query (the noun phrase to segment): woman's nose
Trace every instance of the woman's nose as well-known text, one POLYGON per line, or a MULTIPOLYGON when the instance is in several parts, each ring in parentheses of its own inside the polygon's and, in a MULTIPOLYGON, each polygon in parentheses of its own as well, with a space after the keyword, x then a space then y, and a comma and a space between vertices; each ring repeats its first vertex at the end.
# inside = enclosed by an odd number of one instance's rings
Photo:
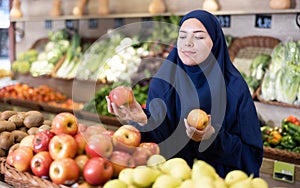
POLYGON ((185 43, 185 46, 189 47, 193 46, 193 43, 191 39, 187 39, 185 43))

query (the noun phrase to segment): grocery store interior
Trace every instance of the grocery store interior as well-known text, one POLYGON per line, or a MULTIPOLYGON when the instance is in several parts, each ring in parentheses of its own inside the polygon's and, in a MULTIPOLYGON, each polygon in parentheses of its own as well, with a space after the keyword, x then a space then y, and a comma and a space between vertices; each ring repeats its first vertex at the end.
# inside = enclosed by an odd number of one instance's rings
MULTIPOLYGON (((216 16, 223 30, 231 61, 241 73, 248 85, 260 120, 264 151, 264 157, 260 172, 261 177, 271 188, 285 187, 289 188, 300 187, 300 0, 183 0, 130 0, 124 1, 114 0, 0 0, 0 123, 9 119, 1 119, 5 111, 15 112, 40 111, 46 120, 51 120, 60 113, 67 112, 75 115, 80 123, 88 125, 100 125, 109 130, 117 131, 125 123, 108 112, 105 98, 117 83, 126 83, 130 85, 139 104, 145 105, 151 76, 155 74, 176 43, 178 24, 181 18, 191 10, 200 9, 207 10, 216 16)), ((0 187, 22 187, 22 182, 29 187, 41 186, 50 187, 71 187, 70 183, 60 184, 48 178, 36 178, 32 170, 19 171, 7 162, 10 147, 2 147, 1 133, 14 131, 0 127, 0 187)), ((101 184, 88 184, 81 173, 72 184, 95 188, 101 184)), ((28 128, 24 131, 29 137, 28 128)))

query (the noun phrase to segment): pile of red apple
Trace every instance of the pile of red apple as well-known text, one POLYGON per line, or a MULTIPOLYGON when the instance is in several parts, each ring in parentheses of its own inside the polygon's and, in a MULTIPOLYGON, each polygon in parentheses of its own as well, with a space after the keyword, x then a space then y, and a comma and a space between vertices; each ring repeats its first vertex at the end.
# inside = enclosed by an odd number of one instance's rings
POLYGON ((27 139, 25 143, 9 153, 6 160, 8 164, 13 166, 18 171, 31 173, 38 177, 48 179, 57 184, 65 185, 69 186, 75 184, 84 184, 97 186, 105 184, 109 180, 113 178, 117 178, 121 170, 125 168, 132 168, 142 165, 146 165, 148 158, 153 155, 161 153, 158 144, 150 142, 141 142, 141 135, 138 129, 130 125, 124 125, 113 131, 107 129, 101 125, 86 125, 78 122, 78 119, 72 114, 67 112, 63 112, 58 114, 52 119, 51 130, 43 130, 39 132, 31 139, 27 139))

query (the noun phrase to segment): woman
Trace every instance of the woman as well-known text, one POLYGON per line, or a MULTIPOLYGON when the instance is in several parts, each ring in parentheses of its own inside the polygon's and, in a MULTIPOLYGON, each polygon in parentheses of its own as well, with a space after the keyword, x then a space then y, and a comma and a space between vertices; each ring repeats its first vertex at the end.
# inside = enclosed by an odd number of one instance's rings
POLYGON ((142 141, 152 141, 159 143, 162 155, 168 158, 175 157, 182 157, 192 166, 194 159, 204 160, 212 165, 223 179, 230 170, 239 169, 258 178, 263 155, 263 148, 259 122, 254 104, 247 85, 238 71, 230 60, 223 32, 215 16, 203 10, 195 10, 185 15, 180 22, 177 45, 171 52, 151 81, 147 101, 146 109, 142 109, 136 101, 128 107, 124 106, 118 107, 107 99, 109 112, 116 114, 119 118, 127 120, 142 132, 142 141), (200 108, 210 115, 210 124, 203 130, 197 130, 188 125, 186 118, 189 112, 195 108, 200 108))

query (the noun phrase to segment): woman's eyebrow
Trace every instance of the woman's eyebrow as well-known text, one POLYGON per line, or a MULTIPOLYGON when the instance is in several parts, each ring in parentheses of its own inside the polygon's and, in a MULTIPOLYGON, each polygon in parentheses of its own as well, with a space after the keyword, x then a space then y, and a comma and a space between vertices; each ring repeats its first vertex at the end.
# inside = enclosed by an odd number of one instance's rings
MULTIPOLYGON (((194 30, 193 33, 205 33, 205 31, 201 30, 194 30)), ((183 30, 179 30, 179 32, 183 33, 187 33, 189 31, 183 30)))

